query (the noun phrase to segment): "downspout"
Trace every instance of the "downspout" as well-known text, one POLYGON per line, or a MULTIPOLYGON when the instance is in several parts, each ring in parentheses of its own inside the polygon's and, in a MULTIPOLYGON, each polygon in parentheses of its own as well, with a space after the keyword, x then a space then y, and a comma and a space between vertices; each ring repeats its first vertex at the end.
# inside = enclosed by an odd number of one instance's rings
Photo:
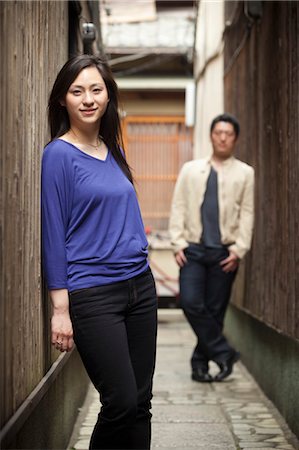
POLYGON ((100 57, 105 59, 106 57, 104 50, 104 49, 101 30, 100 13, 100 1, 98 0, 88 0, 87 4, 89 9, 91 19, 96 29, 96 37, 95 41, 96 53, 100 57))

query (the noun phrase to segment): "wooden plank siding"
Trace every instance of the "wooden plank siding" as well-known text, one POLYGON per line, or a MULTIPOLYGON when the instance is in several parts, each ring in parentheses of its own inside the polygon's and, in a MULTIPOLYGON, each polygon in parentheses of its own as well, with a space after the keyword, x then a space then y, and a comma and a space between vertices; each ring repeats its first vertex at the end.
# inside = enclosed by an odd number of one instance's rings
POLYGON ((1 361, 0 386, 0 405, 1 427, 8 420, 41 379, 58 354, 50 356, 47 328, 49 319, 47 299, 42 300, 42 292, 40 262, 40 161, 42 148, 49 139, 47 128, 46 112, 49 90, 60 67, 67 57, 68 51, 68 2, 44 1, 1 1, 0 5, 1 77, 1 96, 0 119, 2 127, 1 136, 1 252, 0 355, 1 361))
POLYGON ((179 170, 185 162, 191 159, 193 154, 192 143, 192 129, 185 126, 184 117, 180 116, 146 116, 142 117, 128 116, 123 120, 124 142, 128 161, 132 169, 145 226, 158 230, 167 230, 168 222, 173 191, 179 170))
MULTIPOLYGON (((237 282, 240 295, 236 295, 234 301, 236 305, 282 333, 294 338, 299 338, 299 142, 299 2, 262 2, 263 11, 261 19, 248 28, 248 19, 244 13, 244 2, 240 2, 235 11, 235 20, 232 27, 225 32, 225 109, 235 114, 240 120, 242 129, 238 149, 238 156, 255 167, 256 175, 256 189, 255 193, 256 209, 255 227, 252 250, 247 259, 243 282, 237 282), (244 38, 245 45, 240 46, 244 38)), ((230 17, 235 7, 234 2, 225 2, 226 18, 230 17)))

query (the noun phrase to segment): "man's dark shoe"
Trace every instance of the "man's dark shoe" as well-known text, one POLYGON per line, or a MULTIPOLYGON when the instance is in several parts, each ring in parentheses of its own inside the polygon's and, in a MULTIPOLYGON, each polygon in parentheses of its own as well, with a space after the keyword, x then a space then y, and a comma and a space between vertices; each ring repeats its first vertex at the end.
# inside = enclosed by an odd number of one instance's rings
POLYGON ((211 382, 213 381, 213 377, 208 373, 208 369, 197 368, 192 371, 192 375, 191 376, 192 380, 199 382, 211 382))
POLYGON ((233 366, 240 358, 240 353, 236 352, 235 352, 230 358, 225 361, 217 363, 220 368, 220 372, 214 377, 214 381, 221 381, 227 377, 231 374, 233 370, 233 366))

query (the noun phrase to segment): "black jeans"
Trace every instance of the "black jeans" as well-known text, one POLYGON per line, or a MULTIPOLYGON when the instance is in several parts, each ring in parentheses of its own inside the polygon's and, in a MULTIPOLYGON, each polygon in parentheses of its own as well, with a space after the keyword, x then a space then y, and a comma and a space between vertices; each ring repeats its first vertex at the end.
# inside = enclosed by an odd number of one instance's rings
POLYGON ((74 339, 83 362, 91 380, 99 392, 102 406, 90 442, 90 449, 149 449, 151 436, 151 412, 152 384, 155 362, 157 326, 157 300, 154 280, 150 268, 142 274, 128 280, 108 285, 80 290, 70 294, 70 308, 74 334, 74 339))
POLYGON ((229 302, 232 285, 235 278, 236 272, 225 273, 219 264, 221 260, 225 259, 229 254, 227 247, 217 248, 207 248, 200 244, 195 244, 191 243, 184 251, 188 262, 180 269, 180 294, 181 306, 188 321, 196 334, 198 341, 193 353, 191 360, 192 369, 199 368, 207 369, 209 360, 220 362, 224 361, 235 353, 235 350, 231 347, 222 333, 225 313, 229 302))

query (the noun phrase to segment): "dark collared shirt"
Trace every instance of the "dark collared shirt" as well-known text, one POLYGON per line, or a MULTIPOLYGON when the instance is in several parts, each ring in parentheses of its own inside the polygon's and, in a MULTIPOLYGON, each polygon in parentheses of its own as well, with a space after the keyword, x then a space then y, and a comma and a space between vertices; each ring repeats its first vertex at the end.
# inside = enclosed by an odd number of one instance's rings
POLYGON ((222 247, 220 230, 219 223, 219 217, 218 194, 218 187, 217 172, 211 166, 211 170, 207 181, 206 192, 205 190, 204 200, 201 207, 201 219, 203 227, 203 233, 202 231, 201 241, 206 247, 217 248, 222 247))

